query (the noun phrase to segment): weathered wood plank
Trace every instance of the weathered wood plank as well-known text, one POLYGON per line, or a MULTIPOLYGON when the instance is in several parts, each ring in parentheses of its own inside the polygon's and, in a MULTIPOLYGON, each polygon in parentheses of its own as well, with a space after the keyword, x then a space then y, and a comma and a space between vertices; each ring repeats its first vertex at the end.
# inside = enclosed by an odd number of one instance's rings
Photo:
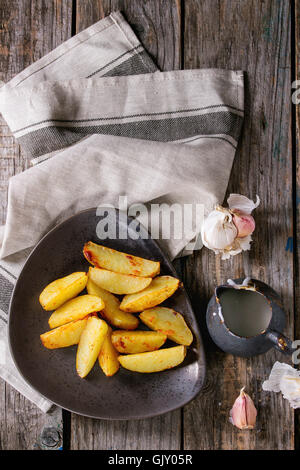
MULTIPOLYGON (((291 105, 290 94, 290 4, 284 0, 262 2, 254 0, 243 2, 232 0, 186 0, 185 5, 184 68, 214 67, 246 70, 246 113, 243 134, 232 172, 228 192, 238 192, 254 198, 258 193, 262 200, 260 208, 256 212, 257 227, 251 252, 236 257, 231 261, 223 261, 205 249, 183 262, 185 284, 192 297, 192 301, 204 330, 206 304, 216 284, 223 283, 229 278, 251 275, 268 283, 281 295, 288 318, 286 334, 293 335, 293 255, 290 251, 288 241, 292 234, 292 166, 290 120, 291 105)), ((292 449, 294 445, 294 431, 293 412, 279 394, 262 393, 261 386, 276 359, 285 362, 287 358, 271 350, 265 355, 246 360, 223 354, 206 338, 208 365, 207 383, 198 398, 184 409, 184 449, 292 449), (229 411, 240 389, 244 384, 258 407, 257 430, 240 432, 228 422, 229 411)))
POLYGON ((71 450, 89 450, 93 449, 100 450, 144 450, 148 449, 157 450, 177 450, 180 446, 180 435, 181 429, 179 412, 168 413, 160 417, 145 420, 113 421, 95 420, 72 414, 71 437, 71 450))
POLYGON ((180 0, 99 0, 96 2, 93 0, 77 0, 76 30, 78 32, 94 23, 105 16, 109 15, 112 11, 119 10, 123 13, 140 40, 147 50, 154 58, 158 66, 163 70, 172 70, 180 68, 181 54, 181 22, 180 24, 181 13, 180 0))
MULTIPOLYGON (((71 26, 72 0, 48 2, 44 0, 2 0, 0 6, 0 80, 6 82, 31 63, 38 59, 71 36, 71 26)), ((62 443, 62 432, 61 411, 56 411, 51 415, 46 415, 41 412, 32 404, 4 382, 0 380, 0 449, 14 449, 59 448, 62 443)), ((23 170, 29 166, 29 161, 23 156, 8 127, 2 118, 0 125, 0 224, 5 223, 7 199, 7 187, 9 177, 23 170)))
MULTIPOLYGON (((125 1, 101 1, 97 2, 82 0, 77 0, 77 31, 84 29, 99 19, 107 15, 114 10, 121 10, 146 48, 152 55, 161 69, 166 70, 180 68, 180 1, 167 0, 152 0, 145 2, 129 0, 125 1)), ((179 449, 181 436, 181 410, 160 417, 144 420, 127 422, 123 421, 113 422, 94 420, 72 415, 71 426, 71 449, 179 449)))
MULTIPOLYGON (((294 170, 296 173, 294 183, 294 201, 295 209, 294 213, 295 217, 294 224, 294 246, 295 268, 295 278, 294 282, 295 296, 295 338, 300 339, 300 269, 300 251, 299 247, 300 227, 300 104, 297 104, 295 111, 295 133, 294 137, 295 141, 295 155, 294 170)), ((295 0, 295 7, 294 15, 295 23, 295 78, 299 81, 297 88, 299 91, 300 87, 300 0, 295 0)), ((295 448, 300 451, 300 410, 297 410, 295 417, 295 448)), ((298 90, 297 96, 300 97, 298 90)))

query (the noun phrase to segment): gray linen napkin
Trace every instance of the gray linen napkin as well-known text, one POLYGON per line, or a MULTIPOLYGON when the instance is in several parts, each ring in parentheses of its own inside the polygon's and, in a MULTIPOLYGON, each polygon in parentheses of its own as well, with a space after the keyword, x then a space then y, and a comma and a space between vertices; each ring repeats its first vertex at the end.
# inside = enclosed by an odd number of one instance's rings
MULTIPOLYGON (((6 328, 9 302, 15 281, 31 249, 48 230, 65 218, 83 209, 104 204, 118 205, 118 195, 128 196, 128 204, 157 203, 202 204, 207 212, 224 197, 243 119, 243 73, 213 69, 160 72, 146 52, 121 14, 116 12, 72 38, 26 69, 0 89, 0 110, 25 152, 36 166, 10 179, 7 222, 0 230, 0 375, 45 412, 51 407, 50 402, 29 387, 15 368, 8 350, 6 328)), ((201 228, 193 221, 191 230, 178 240, 173 237, 161 241, 172 258, 177 257, 201 228)))

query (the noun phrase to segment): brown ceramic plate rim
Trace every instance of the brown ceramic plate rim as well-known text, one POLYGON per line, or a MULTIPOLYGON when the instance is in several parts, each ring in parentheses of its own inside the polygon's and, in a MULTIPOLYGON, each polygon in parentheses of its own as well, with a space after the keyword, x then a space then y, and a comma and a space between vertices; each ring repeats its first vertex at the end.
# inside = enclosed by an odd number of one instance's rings
MULTIPOLYGON (((44 398, 54 405, 58 406, 72 413, 89 418, 110 421, 125 420, 123 421, 145 419, 155 417, 174 411, 181 408, 194 400, 201 390, 203 386, 206 374, 206 360, 202 337, 201 336, 197 320, 188 295, 182 282, 181 287, 187 303, 195 321, 195 325, 193 327, 193 331, 200 341, 201 345, 201 360, 203 365, 202 369, 203 373, 200 380, 198 380, 196 390, 193 392, 188 400, 184 399, 175 406, 171 406, 163 411, 151 413, 151 412, 140 415, 130 415, 130 417, 104 417, 80 412, 61 404, 60 402, 49 398, 40 392, 23 373, 16 360, 11 340, 12 330, 11 324, 12 310, 15 294, 19 285, 21 276, 23 271, 30 262, 32 257, 41 244, 54 232, 81 214, 89 212, 93 213, 98 209, 94 207, 86 209, 80 211, 64 220, 46 233, 35 246, 26 260, 18 277, 14 287, 10 301, 9 309, 8 328, 8 340, 9 350, 15 366, 18 371, 24 380, 30 387, 44 398)), ((156 246, 167 263, 174 276, 178 278, 178 274, 169 258, 158 243, 149 236, 149 240, 151 238, 151 242, 156 246)), ((127 219, 135 220, 133 218, 127 215, 127 219)), ((147 231, 144 226, 140 224, 146 232, 147 231)), ((118 212, 120 210, 114 209, 118 212)))

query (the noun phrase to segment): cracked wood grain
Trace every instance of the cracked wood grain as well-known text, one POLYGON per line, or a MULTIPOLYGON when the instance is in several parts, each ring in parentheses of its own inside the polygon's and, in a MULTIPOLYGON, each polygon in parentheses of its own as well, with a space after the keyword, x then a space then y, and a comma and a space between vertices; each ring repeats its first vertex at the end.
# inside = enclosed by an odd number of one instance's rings
MULTIPOLYGON (((1 0, 0 9, 0 80, 6 82, 33 62, 37 60, 71 36, 71 20, 72 4, 71 0, 64 1, 56 0, 49 2, 45 0, 1 0)), ((62 423, 61 410, 57 409, 49 414, 45 414, 38 410, 35 406, 2 380, 0 380, 0 449, 58 449, 62 444, 62 423)), ((5 223, 7 202, 7 190, 9 178, 29 167, 29 162, 22 154, 19 147, 2 117, 0 123, 0 224, 5 223)))
MULTIPOLYGON (((291 19, 290 2, 273 0, 239 2, 227 0, 187 0, 185 4, 185 29, 183 59, 185 68, 212 67, 244 70, 246 83, 245 120, 243 132, 231 175, 228 192, 237 192, 252 198, 257 194, 261 197, 261 205, 255 212, 257 226, 251 251, 235 257, 230 261, 222 261, 205 249, 183 262, 184 281, 191 295, 194 307, 204 331, 206 305, 216 284, 223 283, 229 278, 251 275, 268 283, 280 294, 287 314, 287 324, 285 333, 292 337, 294 328, 293 295, 293 254, 288 248, 288 241, 292 234, 292 162, 290 81, 291 77, 290 25, 291 19)), ((293 412, 281 395, 263 392, 261 386, 276 359, 285 363, 288 359, 271 349, 267 354, 249 359, 243 359, 224 354, 206 337, 208 370, 206 386, 197 399, 184 409, 184 448, 189 449, 294 449, 294 419, 293 412), (256 403, 258 410, 257 428, 253 431, 239 431, 229 423, 229 411, 240 389, 243 385, 256 403)))

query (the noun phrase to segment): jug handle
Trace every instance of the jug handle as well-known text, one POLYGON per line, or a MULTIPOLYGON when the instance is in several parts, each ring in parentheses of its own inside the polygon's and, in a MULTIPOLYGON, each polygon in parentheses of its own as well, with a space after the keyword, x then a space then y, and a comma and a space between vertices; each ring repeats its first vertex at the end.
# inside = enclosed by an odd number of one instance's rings
POLYGON ((266 337, 272 342, 274 347, 278 350, 286 354, 291 355, 295 352, 296 348, 293 347, 293 342, 288 338, 282 334, 276 331, 268 329, 266 332, 266 337))

